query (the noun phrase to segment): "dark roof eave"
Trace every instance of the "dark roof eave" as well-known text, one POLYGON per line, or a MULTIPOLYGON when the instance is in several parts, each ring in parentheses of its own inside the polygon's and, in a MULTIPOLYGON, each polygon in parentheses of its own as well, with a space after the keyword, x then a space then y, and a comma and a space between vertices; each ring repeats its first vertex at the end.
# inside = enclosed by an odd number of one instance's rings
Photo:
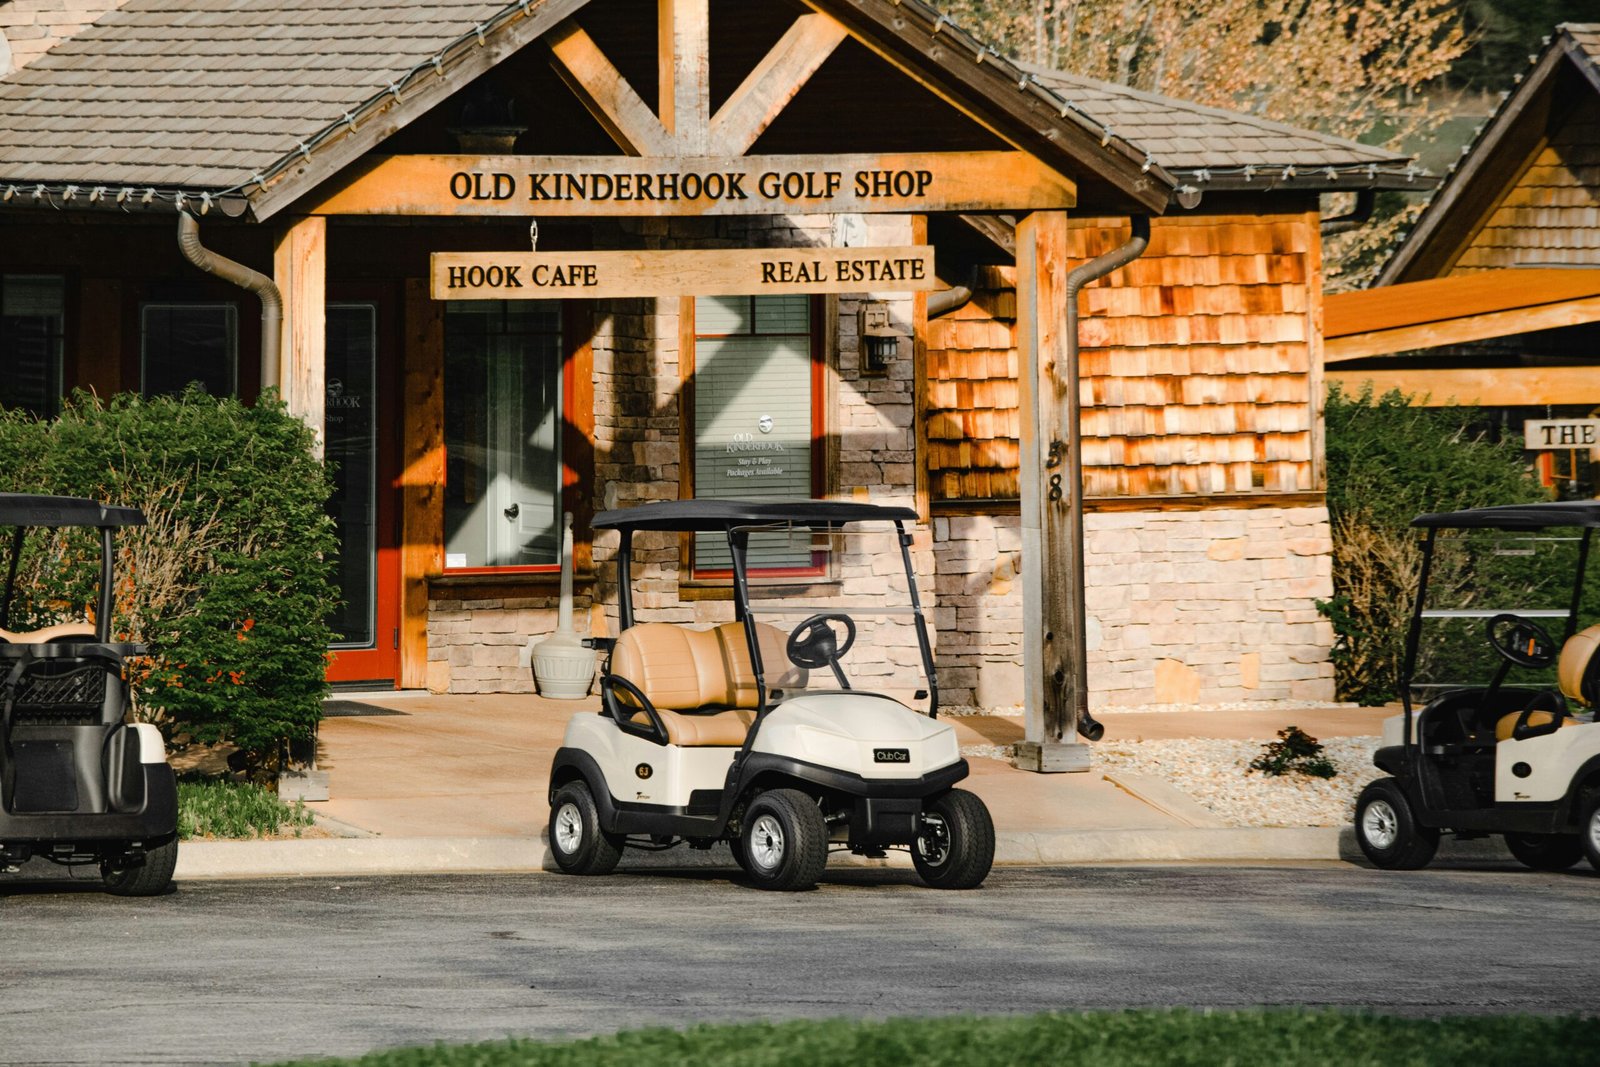
MULTIPOLYGON (((1329 178, 1322 174, 1300 175, 1285 179, 1272 172, 1282 171, 1281 165, 1263 166, 1263 173, 1248 179, 1241 176, 1212 176, 1191 186, 1201 191, 1250 192, 1330 192, 1371 190, 1422 191, 1433 189, 1440 183, 1440 179, 1431 175, 1379 174, 1371 178, 1363 174, 1329 178)), ((1184 186, 1196 182, 1197 171, 1175 171, 1184 186)))

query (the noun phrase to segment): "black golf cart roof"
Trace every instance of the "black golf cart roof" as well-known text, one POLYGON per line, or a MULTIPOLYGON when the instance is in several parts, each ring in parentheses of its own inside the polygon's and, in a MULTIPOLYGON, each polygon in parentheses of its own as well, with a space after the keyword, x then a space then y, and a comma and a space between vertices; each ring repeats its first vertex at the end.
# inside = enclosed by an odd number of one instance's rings
POLYGON ((1456 512, 1425 514, 1412 520, 1412 527, 1435 528, 1486 528, 1512 530, 1534 530, 1555 527, 1600 527, 1600 500, 1583 500, 1506 505, 1471 509, 1456 512))
POLYGON ((848 523, 870 521, 917 520, 917 514, 913 509, 842 501, 807 500, 790 502, 717 500, 658 501, 599 513, 592 522, 593 529, 669 531, 723 531, 733 527, 784 524, 812 527, 828 527, 848 523))
POLYGON ((135 508, 105 505, 85 498, 8 493, 0 493, 0 526, 51 527, 67 527, 78 526, 99 528, 144 525, 146 520, 142 512, 135 508))

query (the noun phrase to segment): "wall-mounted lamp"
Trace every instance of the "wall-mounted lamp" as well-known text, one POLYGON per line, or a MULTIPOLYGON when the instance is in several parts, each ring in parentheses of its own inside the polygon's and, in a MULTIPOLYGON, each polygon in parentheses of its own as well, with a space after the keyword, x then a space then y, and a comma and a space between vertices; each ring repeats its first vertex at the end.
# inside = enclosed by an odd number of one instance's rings
POLYGON ((887 373, 889 364, 898 352, 900 335, 891 322, 888 303, 880 301, 869 301, 861 304, 859 330, 861 361, 861 373, 869 375, 883 375, 887 373))

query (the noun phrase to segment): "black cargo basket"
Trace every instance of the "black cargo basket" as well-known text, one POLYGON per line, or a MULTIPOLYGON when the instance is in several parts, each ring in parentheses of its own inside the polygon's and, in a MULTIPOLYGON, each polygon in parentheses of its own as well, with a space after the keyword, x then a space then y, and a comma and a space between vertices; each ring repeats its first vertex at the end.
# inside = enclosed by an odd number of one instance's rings
POLYGON ((95 725, 99 723, 106 693, 108 668, 104 665, 97 663, 65 670, 36 667, 25 674, 18 684, 13 713, 13 721, 19 724, 95 725))

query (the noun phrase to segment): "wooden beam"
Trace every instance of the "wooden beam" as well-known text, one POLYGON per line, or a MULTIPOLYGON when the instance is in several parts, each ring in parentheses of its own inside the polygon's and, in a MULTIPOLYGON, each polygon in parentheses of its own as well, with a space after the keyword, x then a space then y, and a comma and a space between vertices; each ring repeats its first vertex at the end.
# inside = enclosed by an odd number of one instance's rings
POLYGON ((314 214, 371 215, 591 217, 595 215, 645 217, 814 213, 923 213, 935 211, 996 211, 1070 207, 1077 201, 1075 184, 1025 152, 971 152, 673 158, 417 155, 378 157, 315 205, 314 214))
POLYGON ((334 136, 313 150, 310 159, 269 180, 268 189, 251 195, 251 215, 262 222, 286 209, 296 201, 454 94, 473 80, 544 34, 548 29, 586 5, 590 0, 542 0, 522 17, 504 25, 480 45, 471 48, 441 76, 431 76, 416 82, 397 99, 390 95, 376 112, 359 119, 357 128, 341 136, 334 136))
POLYGON ((430 663, 427 656, 428 576, 444 571, 444 510, 445 448, 443 380, 443 306, 429 299, 426 279, 408 279, 405 284, 403 448, 402 499, 402 574, 400 687, 445 690, 449 683, 449 662, 430 663))
POLYGON ((1503 407, 1554 405, 1600 405, 1600 366, 1570 366, 1455 369, 1424 368, 1397 370, 1327 370, 1326 381, 1340 384, 1346 394, 1359 392, 1368 382, 1378 397, 1396 388, 1415 397, 1414 404, 1420 407, 1437 407, 1455 404, 1503 407))
POLYGON ((676 154, 676 146, 672 135, 590 37, 576 22, 568 19, 550 31, 546 39, 557 62, 554 67, 584 105, 623 151, 633 156, 670 156, 676 154))
POLYGON ((280 233, 274 252, 274 279, 283 297, 279 379, 283 399, 290 412, 302 418, 315 432, 317 454, 321 456, 325 435, 326 363, 326 217, 308 216, 295 219, 280 233))
POLYGON ((744 80, 711 120, 710 150, 723 155, 738 156, 748 151, 848 35, 845 28, 827 14, 813 13, 801 16, 744 80))
POLYGON ((672 134, 682 155, 702 155, 708 151, 710 123, 709 27, 708 0, 658 0, 659 70, 659 112, 662 126, 672 134))
POLYGON ((1600 295, 1551 304, 1461 317, 1417 325, 1330 338, 1325 343, 1325 361, 1331 364, 1369 357, 1443 346, 1600 321, 1600 295))
POLYGON ((1034 212, 1018 222, 1017 292, 1021 474, 1021 535, 1024 605, 1022 634, 1026 740, 1017 747, 1016 766, 1039 771, 1088 770, 1088 748, 1075 742, 1075 705, 1070 685, 1081 640, 1074 618, 1071 583, 1083 572, 1073 553, 1072 521, 1081 522, 1082 486, 1068 484, 1065 444, 1069 437, 1068 420, 1076 416, 1078 383, 1065 328, 1066 279, 1070 270, 1067 216, 1064 212, 1034 212))
POLYGON ((1014 259, 1016 254, 1016 223, 1000 217, 988 215, 963 214, 958 217, 964 223, 1014 259))

